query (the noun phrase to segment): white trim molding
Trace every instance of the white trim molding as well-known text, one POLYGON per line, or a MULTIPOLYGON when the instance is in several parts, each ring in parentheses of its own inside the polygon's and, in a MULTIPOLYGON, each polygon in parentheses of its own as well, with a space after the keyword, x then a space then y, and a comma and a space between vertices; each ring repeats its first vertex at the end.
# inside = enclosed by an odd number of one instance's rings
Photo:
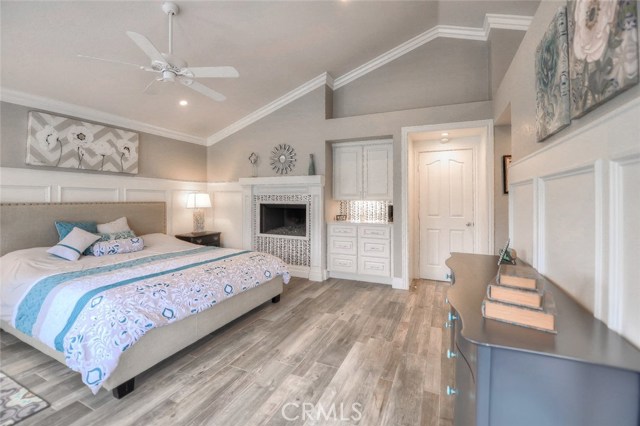
POLYGON ((102 111, 87 107, 52 99, 22 92, 6 88, 0 88, 0 100, 6 102, 57 113, 100 123, 124 128, 200 145, 206 145, 206 139, 199 137, 149 124, 102 111))
POLYGON ((334 84, 333 77, 326 72, 301 85, 289 92, 246 116, 227 127, 213 134, 207 138, 206 146, 211 146, 266 116, 267 116, 288 104, 296 100, 318 88, 327 85, 332 88, 334 84))
POLYGON ((442 25, 435 26, 348 72, 334 79, 331 75, 326 72, 310 80, 277 99, 223 129, 213 134, 207 138, 207 145, 210 146, 241 130, 260 119, 266 116, 323 85, 328 85, 331 89, 336 90, 429 42, 439 37, 486 41, 489 37, 492 28, 522 31, 527 31, 533 18, 528 16, 493 14, 487 14, 482 28, 442 25))
POLYGON ((401 219, 401 260, 402 284, 397 286, 394 278, 394 288, 408 289, 414 276, 414 270, 411 266, 412 252, 409 224, 409 208, 410 174, 415 171, 409 167, 409 155, 413 156, 411 135, 415 133, 462 129, 477 129, 480 137, 480 145, 474 152, 474 184, 478 193, 475 197, 474 221, 476 224, 474 238, 474 252, 484 254, 492 254, 494 250, 494 175, 493 171, 494 155, 494 149, 493 120, 479 120, 475 121, 405 127, 401 129, 402 134, 401 141, 401 219))

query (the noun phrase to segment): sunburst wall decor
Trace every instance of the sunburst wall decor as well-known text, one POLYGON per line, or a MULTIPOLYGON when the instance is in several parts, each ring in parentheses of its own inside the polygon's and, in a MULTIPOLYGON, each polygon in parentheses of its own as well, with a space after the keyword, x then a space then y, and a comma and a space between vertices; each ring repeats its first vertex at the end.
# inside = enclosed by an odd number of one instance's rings
POLYGON ((296 159, 296 154, 294 148, 287 144, 281 144, 273 148, 271 155, 271 166, 274 171, 279 174, 287 174, 291 172, 295 167, 296 159))

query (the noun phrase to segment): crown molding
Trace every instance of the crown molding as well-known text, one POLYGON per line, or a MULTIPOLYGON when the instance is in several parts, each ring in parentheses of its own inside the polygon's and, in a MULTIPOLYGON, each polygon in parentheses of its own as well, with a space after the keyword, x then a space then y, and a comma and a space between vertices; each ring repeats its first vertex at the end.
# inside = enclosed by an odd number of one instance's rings
POLYGON ((493 14, 486 14, 485 16, 484 29, 488 36, 491 29, 503 29, 521 31, 527 31, 533 19, 531 16, 511 15, 493 14))
POLYGON ((340 88, 382 66, 439 37, 484 41, 488 40, 491 29, 504 29, 522 31, 527 31, 533 18, 529 16, 494 14, 486 14, 483 27, 479 28, 444 25, 438 25, 420 34, 362 65, 334 79, 330 74, 325 73, 307 82, 279 98, 219 131, 207 138, 207 147, 212 145, 235 133, 322 85, 327 85, 333 90, 340 88))
POLYGON ((30 94, 6 88, 0 87, 0 101, 16 104, 28 107, 35 108, 97 122, 151 134, 200 145, 206 145, 206 139, 168 129, 90 108, 57 100, 30 94))
POLYGON ((227 127, 219 131, 207 138, 207 146, 211 146, 266 116, 316 89, 325 85, 334 86, 333 78, 326 72, 312 79, 277 99, 262 107, 227 127))

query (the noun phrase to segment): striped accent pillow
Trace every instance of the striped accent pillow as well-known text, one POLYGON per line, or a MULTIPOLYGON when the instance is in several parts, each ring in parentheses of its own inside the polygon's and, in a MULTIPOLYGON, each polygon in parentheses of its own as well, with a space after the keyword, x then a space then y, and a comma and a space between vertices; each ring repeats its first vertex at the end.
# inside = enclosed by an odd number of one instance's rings
POLYGON ((74 227, 67 235, 67 236, 54 246, 48 249, 47 252, 61 258, 68 260, 78 260, 84 250, 100 238, 99 236, 76 227, 74 227))

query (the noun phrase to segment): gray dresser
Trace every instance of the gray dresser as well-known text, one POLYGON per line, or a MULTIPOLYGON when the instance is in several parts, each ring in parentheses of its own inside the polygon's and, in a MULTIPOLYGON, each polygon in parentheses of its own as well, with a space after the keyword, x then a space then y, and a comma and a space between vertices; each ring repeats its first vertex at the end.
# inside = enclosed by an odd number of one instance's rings
POLYGON ((455 382, 448 386, 447 391, 455 401, 455 425, 460 426, 534 426, 640 426, 640 351, 619 335, 609 329, 550 281, 544 281, 545 288, 553 292, 557 308, 557 335, 482 318, 481 305, 489 280, 497 274, 497 256, 453 253, 446 263, 452 272, 452 285, 447 296, 451 308, 447 325, 452 333, 451 346, 447 352, 455 366, 455 382))

